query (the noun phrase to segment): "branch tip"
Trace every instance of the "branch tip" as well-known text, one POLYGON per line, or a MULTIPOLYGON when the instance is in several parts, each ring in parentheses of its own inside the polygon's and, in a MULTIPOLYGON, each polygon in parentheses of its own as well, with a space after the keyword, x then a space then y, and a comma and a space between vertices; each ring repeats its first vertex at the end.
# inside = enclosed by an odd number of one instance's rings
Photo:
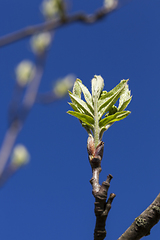
POLYGON ((111 179, 112 180, 113 177, 110 173, 107 177, 106 182, 110 183, 111 179))

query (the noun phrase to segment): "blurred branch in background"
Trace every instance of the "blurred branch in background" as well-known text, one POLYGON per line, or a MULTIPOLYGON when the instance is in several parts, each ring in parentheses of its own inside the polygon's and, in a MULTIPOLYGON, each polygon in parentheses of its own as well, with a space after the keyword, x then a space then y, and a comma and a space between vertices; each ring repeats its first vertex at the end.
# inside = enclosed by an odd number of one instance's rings
POLYGON ((61 99, 66 96, 66 93, 68 93, 68 89, 69 91, 72 87, 74 82, 75 82, 76 78, 76 76, 72 74, 69 74, 63 78, 59 78, 55 83, 53 87, 53 90, 45 93, 40 93, 37 95, 36 102, 42 104, 47 104, 52 103, 56 101, 61 99))
POLYGON ((71 15, 67 15, 66 10, 66 6, 63 0, 44 0, 41 7, 41 10, 46 20, 44 23, 39 24, 30 26, 12 33, 7 35, 0 38, 0 47, 2 47, 30 36, 35 34, 38 32, 44 32, 54 30, 56 29, 75 22, 80 22, 86 24, 92 24, 102 19, 118 8, 118 0, 104 0, 104 2, 103 6, 94 13, 92 14, 87 14, 82 12, 73 14, 71 15))
POLYGON ((0 152, 0 177, 3 174, 3 178, 6 178, 3 173, 4 169, 10 155, 15 142, 17 137, 23 126, 26 118, 28 114, 34 103, 42 76, 44 69, 45 57, 46 53, 44 50, 44 53, 39 56, 37 56, 37 61, 36 66, 34 66, 34 68, 32 63, 28 61, 24 61, 20 63, 16 70, 16 76, 17 82, 15 86, 15 88, 16 88, 14 92, 16 95, 13 96, 13 102, 11 99, 11 103, 9 109, 9 127, 4 138, 4 139, 0 152), (23 91, 25 91, 25 92, 23 97, 21 101, 21 95, 23 95, 23 91), (17 96, 17 93, 18 93, 19 96, 17 96))
MULTIPOLYGON (((43 74, 44 70, 47 51, 50 45, 53 40, 53 34, 44 32, 33 36, 31 40, 31 47, 36 57, 36 62, 35 64, 28 60, 23 60, 17 67, 15 71, 15 76, 16 80, 15 87, 12 100, 9 107, 8 116, 9 126, 6 132, 0 151, 0 185, 2 186, 5 181, 17 171, 25 163, 20 160, 19 164, 15 164, 15 157, 13 163, 13 157, 9 163, 8 161, 10 156, 18 135, 21 130, 28 115, 30 111, 36 100, 39 87, 43 74)), ((63 97, 72 86, 73 82, 73 75, 71 81, 69 77, 57 82, 57 84, 53 90, 54 99, 52 99, 52 102, 63 97)), ((19 147, 15 152, 21 151, 19 147)), ((48 99, 48 95, 44 95, 47 97, 48 99)), ((42 100, 44 101, 44 96, 42 100)))

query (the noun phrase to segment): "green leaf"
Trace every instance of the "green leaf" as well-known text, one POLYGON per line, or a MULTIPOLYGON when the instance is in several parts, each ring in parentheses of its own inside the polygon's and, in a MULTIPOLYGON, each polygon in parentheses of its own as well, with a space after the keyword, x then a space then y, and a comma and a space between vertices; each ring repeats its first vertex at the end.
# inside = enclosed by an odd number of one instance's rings
POLYGON ((103 99, 100 98, 98 102, 98 107, 99 119, 115 104, 120 96, 126 85, 128 80, 121 80, 121 82, 113 89, 105 94, 103 94, 103 99))
POLYGON ((84 95, 84 97, 86 101, 90 106, 93 110, 93 108, 92 97, 89 91, 86 86, 83 85, 81 80, 77 79, 77 83, 78 83, 84 95))
POLYGON ((118 111, 122 111, 127 107, 130 102, 132 98, 131 93, 131 91, 129 91, 129 87, 128 84, 127 84, 124 89, 123 92, 120 97, 119 102, 118 111))
POLYGON ((92 129, 94 124, 94 119, 91 117, 85 114, 73 111, 68 111, 67 113, 71 115, 76 117, 84 123, 91 127, 92 129))
POLYGON ((103 78, 99 75, 95 75, 91 82, 92 84, 92 92, 93 104, 95 100, 96 99, 94 98, 99 99, 101 93, 104 87, 104 82, 103 78))
POLYGON ((82 109, 79 109, 76 105, 72 103, 68 103, 72 108, 72 109, 77 112, 84 113, 80 110, 82 109))
POLYGON ((104 127, 101 128, 99 135, 100 140, 102 140, 102 139, 104 132, 108 130, 109 128, 113 123, 109 123, 111 124, 108 124, 104 127))
POLYGON ((113 122, 119 121, 123 119, 129 115, 130 113, 130 111, 122 111, 120 112, 116 112, 115 114, 111 115, 108 116, 101 120, 100 119, 99 126, 101 128, 102 128, 106 126, 108 124, 115 123, 113 122))
POLYGON ((124 102, 123 103, 120 108, 118 106, 118 111, 122 111, 126 109, 126 108, 130 102, 132 98, 132 95, 129 99, 124 102))
POLYGON ((127 84, 128 80, 123 80, 114 88, 108 92, 103 90, 104 85, 104 81, 102 77, 95 75, 92 81, 92 96, 86 86, 82 82, 81 80, 77 79, 74 85, 73 89, 73 93, 69 92, 70 97, 72 102, 68 104, 70 104, 74 111, 68 111, 69 114, 79 119, 80 122, 89 134, 92 134, 94 138, 95 148, 102 139, 103 134, 114 122, 122 120, 130 114, 130 111, 123 111, 128 105, 131 100, 130 92, 127 84), (119 97, 119 104, 118 109, 115 105, 118 99, 119 97), (81 100, 81 94, 83 93, 85 101, 81 100), (103 118, 104 113, 105 117, 103 118))
POLYGON ((73 92, 72 90, 73 94, 74 95, 79 98, 81 99, 81 91, 82 93, 81 88, 79 84, 80 81, 81 83, 81 80, 80 79, 76 79, 76 80, 73 87, 73 92))
POLYGON ((80 109, 81 111, 82 112, 91 116, 92 118, 93 116, 93 114, 87 104, 87 103, 82 100, 74 95, 70 92, 69 91, 69 95, 73 104, 74 104, 76 108, 80 109))

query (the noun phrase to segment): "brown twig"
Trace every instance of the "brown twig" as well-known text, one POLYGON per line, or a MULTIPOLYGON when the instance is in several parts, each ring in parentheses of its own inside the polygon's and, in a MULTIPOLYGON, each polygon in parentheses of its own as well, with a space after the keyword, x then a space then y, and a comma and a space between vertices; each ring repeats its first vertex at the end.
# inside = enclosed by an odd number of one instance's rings
POLYGON ((20 40, 28 37, 32 35, 38 33, 36 32, 49 31, 54 30, 63 26, 74 22, 79 22, 87 24, 91 24, 96 22, 96 21, 100 20, 116 9, 109 9, 102 7, 93 14, 90 14, 88 15, 84 13, 77 13, 69 16, 65 16, 65 18, 56 20, 52 20, 39 24, 30 26, 17 31, 7 35, 0 38, 0 47, 2 47, 10 44, 20 40))
POLYGON ((96 148, 95 150, 94 146, 93 139, 94 138, 90 137, 88 139, 87 147, 89 158, 90 163, 92 170, 92 178, 90 181, 93 190, 92 191, 93 195, 95 198, 95 209, 96 223, 94 233, 94 240, 103 240, 106 236, 106 229, 105 231, 106 220, 109 212, 111 208, 111 204, 113 200, 116 195, 113 193, 111 193, 107 201, 107 197, 108 191, 110 184, 111 179, 113 178, 111 174, 109 174, 106 180, 100 186, 99 182, 99 175, 101 171, 101 161, 103 156, 103 152, 104 144, 102 141, 96 148))
POLYGON ((150 235, 150 231, 152 227, 156 224, 157 224, 160 219, 160 192, 158 195, 149 207, 143 212, 139 215, 131 225, 118 239, 119 240, 138 240, 145 236, 146 236, 150 235))

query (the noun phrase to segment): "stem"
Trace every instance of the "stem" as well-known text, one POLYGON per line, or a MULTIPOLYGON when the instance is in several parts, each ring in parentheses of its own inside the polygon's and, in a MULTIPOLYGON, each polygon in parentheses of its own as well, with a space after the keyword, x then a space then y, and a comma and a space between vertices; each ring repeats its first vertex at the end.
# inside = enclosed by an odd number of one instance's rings
POLYGON ((109 174, 106 180, 106 181, 103 182, 101 186, 99 183, 99 175, 101 171, 101 167, 99 166, 96 168, 92 167, 92 173, 93 175, 91 180, 90 181, 90 182, 92 186, 92 193, 95 198, 95 211, 96 221, 94 233, 94 240, 104 240, 104 239, 106 236, 106 231, 105 226, 109 211, 110 211, 112 202, 116 195, 113 193, 111 193, 108 199, 107 201, 107 199, 108 191, 110 184, 111 178, 112 180, 112 175, 109 174))
POLYGON ((99 128, 98 113, 98 99, 99 98, 95 97, 94 104, 94 121, 95 119, 94 124, 94 135, 95 149, 99 143, 100 139, 99 141, 99 128))
MULTIPOLYGON (((110 194, 110 195, 107 201, 107 197, 108 191, 110 184, 110 182, 112 178, 112 174, 109 174, 106 180, 100 186, 99 182, 99 175, 101 171, 101 162, 103 155, 103 153, 104 143, 102 142, 98 145, 96 149, 93 143, 93 137, 89 136, 87 143, 87 147, 89 158, 90 163, 92 170, 92 177, 90 181, 90 182, 92 186, 92 193, 95 198, 95 209, 96 223, 94 233, 94 240, 103 240, 106 236, 106 229, 105 231, 106 220, 108 216, 109 210, 110 212, 112 202, 116 195, 114 193, 110 194)), ((97 101, 98 98, 95 98, 94 101, 95 113, 97 109, 96 105, 97 101)), ((96 127, 96 123, 95 126, 95 130, 97 129, 96 127)), ((97 115, 95 114, 95 119, 97 115)), ((96 130, 95 132, 95 136, 96 134, 96 130)))
POLYGON ((13 146, 20 131, 22 126, 21 127, 21 123, 18 119, 18 121, 14 121, 10 127, 7 131, 5 135, 4 140, 2 146, 0 150, 0 177, 2 174, 9 157, 12 150, 13 146))

